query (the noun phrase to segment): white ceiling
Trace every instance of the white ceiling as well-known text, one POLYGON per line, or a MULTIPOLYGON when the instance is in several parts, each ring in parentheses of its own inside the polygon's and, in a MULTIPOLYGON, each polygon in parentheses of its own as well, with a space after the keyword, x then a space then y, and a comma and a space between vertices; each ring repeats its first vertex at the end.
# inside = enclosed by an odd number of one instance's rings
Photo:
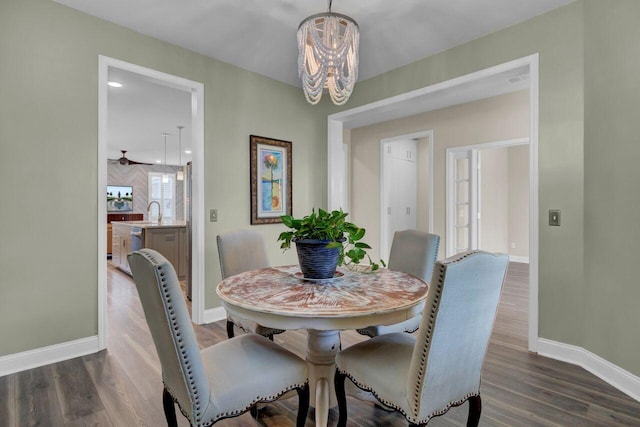
POLYGON ((116 160, 122 156, 120 150, 127 150, 126 157, 130 160, 155 164, 159 160, 164 164, 165 154, 163 133, 168 132, 166 162, 170 165, 186 164, 192 157, 183 151, 191 149, 191 93, 177 89, 157 80, 134 73, 110 67, 108 79, 123 84, 120 88, 108 87, 107 158, 116 160), (177 126, 183 126, 181 140, 177 126), (179 145, 183 145, 180 157, 179 145))
MULTIPOLYGON (((296 31, 300 22, 309 15, 328 10, 328 2, 321 0, 246 0, 238 1, 222 0, 188 1, 126 0, 54 0, 59 3, 148 35, 292 85, 298 85, 296 31)), ((350 16, 358 22, 360 29, 360 63, 359 80, 363 80, 520 22, 574 1, 572 0, 337 0, 333 4, 332 11, 350 16)))
MULTIPOLYGON (((119 0, 53 0, 65 5, 145 34, 298 87, 296 32, 299 23, 309 15, 327 10, 328 2, 317 0, 246 0, 240 1, 218 0, 195 1, 119 0)), ((350 16, 358 22, 360 29, 360 81, 523 21, 569 3, 574 0, 366 0, 335 0, 332 11, 350 16)), ((158 159, 164 160, 164 145, 161 133, 169 131, 167 164, 178 164, 177 135, 176 124, 185 125, 182 142, 190 142, 189 94, 123 71, 111 70, 110 78, 123 80, 124 88, 109 90, 109 109, 108 150, 109 158, 120 158, 119 149, 128 150, 127 157, 132 160, 154 162, 158 159)), ((494 87, 503 76, 488 86, 484 92, 478 87, 465 95, 462 91, 449 97, 443 93, 412 112, 429 110, 519 89, 513 85, 494 87)), ((372 123, 372 117, 352 126, 372 123)), ((401 117, 404 112, 398 111, 395 116, 401 117)))

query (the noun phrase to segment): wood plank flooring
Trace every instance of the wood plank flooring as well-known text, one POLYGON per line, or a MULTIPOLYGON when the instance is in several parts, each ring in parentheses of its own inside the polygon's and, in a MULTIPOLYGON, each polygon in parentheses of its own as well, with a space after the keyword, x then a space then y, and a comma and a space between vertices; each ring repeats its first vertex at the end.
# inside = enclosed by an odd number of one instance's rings
MULTIPOLYGON (((129 276, 109 267, 109 349, 99 353, 22 372, 0 378, 0 427, 45 426, 110 426, 114 427, 165 426, 161 396, 162 389, 160 368, 134 285, 129 276)), ((640 404, 579 367, 532 354, 527 351, 527 288, 528 264, 511 263, 496 322, 483 371, 481 426, 640 426, 640 404)), ((248 413, 240 417, 220 422, 215 426, 294 426, 297 407, 297 398, 264 405, 255 421, 248 413)), ((401 416, 378 409, 370 404, 349 398, 349 426, 370 427, 407 425, 401 416)), ((195 327, 200 345, 204 347, 226 339, 224 322, 195 327)), ((303 356, 307 333, 300 331, 289 331, 276 337, 276 342, 303 356)), ((467 404, 429 422, 430 427, 464 426, 466 422, 467 404)), ((353 332, 344 332, 341 336, 344 348, 365 338, 353 332)), ((331 409, 329 424, 336 425, 337 409, 331 409)), ((313 426, 314 413, 311 409, 306 425, 313 426)), ((186 427, 189 423, 179 414, 179 426, 186 427)))

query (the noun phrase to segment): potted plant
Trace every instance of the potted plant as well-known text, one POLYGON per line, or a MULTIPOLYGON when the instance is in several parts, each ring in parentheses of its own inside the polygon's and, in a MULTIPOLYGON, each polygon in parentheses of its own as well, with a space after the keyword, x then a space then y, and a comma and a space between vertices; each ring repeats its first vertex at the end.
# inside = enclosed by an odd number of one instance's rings
POLYGON ((333 277, 337 266, 342 265, 350 266, 359 264, 363 259, 368 258, 370 270, 377 270, 379 265, 373 262, 365 250, 372 248, 367 244, 361 241, 367 230, 345 220, 348 214, 339 209, 329 212, 319 208, 317 214, 314 208, 311 214, 299 219, 286 215, 282 216, 283 223, 291 229, 280 234, 277 240, 281 242, 281 248, 285 250, 290 249, 291 241, 295 243, 301 269, 304 277, 312 279, 327 279, 333 277))

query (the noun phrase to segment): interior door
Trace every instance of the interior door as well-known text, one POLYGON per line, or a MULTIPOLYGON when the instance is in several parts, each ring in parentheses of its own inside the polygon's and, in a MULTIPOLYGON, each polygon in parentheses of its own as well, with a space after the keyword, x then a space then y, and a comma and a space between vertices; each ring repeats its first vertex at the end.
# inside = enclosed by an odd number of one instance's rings
POLYGON ((477 149, 447 149, 447 220, 446 257, 452 256, 457 253, 478 248, 479 232, 478 222, 479 218, 478 182, 479 176, 479 154, 477 149))
POLYGON ((417 228, 417 182, 418 178, 417 149, 417 142, 413 140, 401 140, 383 144, 383 159, 382 163, 383 171, 382 196, 384 209, 382 213, 381 257, 387 260, 395 231, 417 228))

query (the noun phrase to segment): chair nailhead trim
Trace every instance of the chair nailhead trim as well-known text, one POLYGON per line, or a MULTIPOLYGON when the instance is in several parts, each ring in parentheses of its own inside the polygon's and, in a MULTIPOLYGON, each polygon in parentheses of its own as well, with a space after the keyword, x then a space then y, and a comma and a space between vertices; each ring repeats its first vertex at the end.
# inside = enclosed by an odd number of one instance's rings
POLYGON ((386 406, 392 408, 400 413, 411 423, 419 425, 425 425, 430 419, 444 414, 453 407, 458 406, 466 402, 469 398, 480 395, 479 391, 476 393, 470 393, 466 395, 460 400, 448 403, 446 407, 441 410, 432 412, 422 419, 418 419, 418 418, 406 413, 403 409, 393 403, 381 398, 373 389, 358 381, 347 372, 345 372, 338 368, 337 371, 345 375, 359 388, 365 391, 372 393, 377 400, 386 406))
MULTIPOLYGON (((239 410, 216 414, 207 420, 202 420, 203 413, 201 412, 200 397, 199 391, 195 386, 195 380, 190 361, 186 356, 180 327, 177 323, 177 317, 173 308, 169 291, 162 265, 158 265, 158 260, 144 249, 138 251, 155 266, 159 273, 162 290, 161 294, 168 313, 171 325, 170 330, 179 350, 179 358, 185 373, 188 380, 186 384, 193 399, 191 403, 191 411, 186 411, 174 396, 175 395, 163 379, 164 386, 172 397, 175 404, 177 404, 180 411, 190 423, 193 427, 208 427, 220 420, 226 418, 235 417, 246 412, 257 403, 274 401, 284 394, 295 389, 301 389, 308 385, 308 381, 300 384, 294 384, 290 385, 276 394, 268 396, 256 396, 250 404, 239 410)), ((274 333, 284 332, 284 330, 274 330, 274 333)))
MULTIPOLYGON (((421 393, 424 386, 424 382, 428 360, 428 356, 432 342, 432 337, 439 308, 446 272, 449 265, 456 264, 469 257, 480 252, 476 250, 463 253, 446 261, 440 263, 440 268, 438 272, 438 279, 434 289, 435 293, 432 305, 429 312, 429 321, 427 325, 426 338, 421 350, 420 363, 416 385, 413 397, 413 409, 416 416, 419 416, 419 412, 421 400, 421 393)), ((456 406, 455 401, 447 406, 444 412, 440 411, 440 414, 448 411, 451 406, 456 406)), ((428 414, 425 422, 439 413, 428 414)), ((464 398, 460 404, 467 400, 473 394, 464 398)), ((419 425, 420 422, 409 420, 419 425)))

